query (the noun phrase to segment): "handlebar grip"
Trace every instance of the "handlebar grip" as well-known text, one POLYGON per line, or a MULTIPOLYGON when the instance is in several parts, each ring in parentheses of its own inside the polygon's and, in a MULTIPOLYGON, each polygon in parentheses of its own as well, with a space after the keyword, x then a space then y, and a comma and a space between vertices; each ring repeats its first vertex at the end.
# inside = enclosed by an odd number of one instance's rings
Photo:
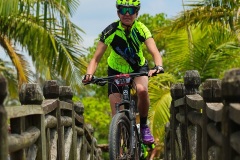
POLYGON ((153 73, 152 77, 153 76, 157 76, 157 74, 161 74, 164 73, 164 70, 162 70, 158 73, 153 73))

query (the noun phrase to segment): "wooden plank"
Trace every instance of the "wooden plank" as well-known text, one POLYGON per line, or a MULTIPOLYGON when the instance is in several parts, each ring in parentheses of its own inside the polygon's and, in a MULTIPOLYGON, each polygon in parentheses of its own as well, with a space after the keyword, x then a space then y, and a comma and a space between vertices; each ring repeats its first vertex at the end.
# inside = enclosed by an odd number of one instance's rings
POLYGON ((66 129, 64 139, 65 154, 65 160, 69 160, 70 158, 70 154, 72 143, 73 138, 72 140, 73 131, 71 127, 67 127, 66 126, 65 131, 66 129))
POLYGON ((188 112, 187 116, 189 121, 195 125, 198 125, 202 127, 202 121, 203 117, 202 119, 202 114, 198 112, 190 111, 192 112, 188 112))
POLYGON ((41 105, 23 105, 21 106, 12 106, 6 107, 7 115, 8 113, 8 118, 15 118, 22 117, 30 115, 39 114, 44 114, 43 110, 41 105))
POLYGON ((174 107, 179 107, 183 105, 185 105, 185 97, 178 99, 174 101, 174 107))
POLYGON ((0 159, 7 159, 8 155, 8 141, 7 136, 8 138, 8 132, 7 117, 7 113, 4 106, 2 105, 0 105, 0 159))
POLYGON ((57 127, 57 118, 51 115, 46 115, 45 118, 45 122, 44 120, 45 126, 45 128, 53 128, 57 127))
POLYGON ((237 152, 238 152, 239 155, 240 153, 240 131, 234 133, 232 133, 230 137, 230 143, 232 148, 237 152))
POLYGON ((204 104, 203 98, 198 94, 194 94, 192 95, 186 95, 186 102, 189 107, 199 110, 203 108, 204 104))
POLYGON ((77 134, 75 120, 76 122, 75 117, 76 112, 75 112, 73 109, 71 113, 72 119, 72 132, 73 130, 72 139, 72 144, 71 148, 72 146, 71 151, 72 151, 71 154, 71 159, 73 160, 77 160, 77 134))
MULTIPOLYGON (((62 114, 60 107, 57 107, 56 109, 57 125, 58 139, 57 144, 58 142, 57 147, 58 160, 64 160, 65 156, 64 143, 64 127, 60 124, 62 124, 61 121, 61 114, 62 116, 61 112, 62 114)), ((60 104, 60 101, 59 102, 60 104)))
POLYGON ((221 122, 222 120, 222 114, 223 104, 221 103, 206 103, 206 113, 209 119, 210 119, 216 122, 221 122))
POLYGON ((185 115, 181 113, 177 113, 176 116, 176 118, 180 123, 185 124, 186 123, 185 116, 185 115))
POLYGON ((57 160, 58 154, 58 146, 57 148, 58 142, 58 134, 56 130, 55 129, 51 129, 50 132, 50 147, 49 147, 50 149, 50 153, 49 157, 50 155, 50 160, 57 160))
POLYGON ((77 135, 79 136, 83 136, 84 134, 84 130, 81 128, 76 126, 77 135))
POLYGON ((28 148, 27 154, 27 158, 25 159, 30 160, 35 160, 37 156, 38 149, 37 145, 34 144, 32 145, 28 148))
POLYGON ((61 116, 61 126, 69 127, 72 126, 72 122, 73 122, 72 118, 67 116, 61 116))
POLYGON ((55 110, 58 106, 59 100, 57 99, 46 99, 46 101, 45 99, 41 105, 43 109, 45 115, 46 114, 47 114, 55 110))
POLYGON ((71 103, 66 102, 62 101, 59 102, 60 105, 60 109, 73 110, 73 104, 71 103))
POLYGON ((47 148, 46 139, 46 134, 45 119, 45 115, 36 115, 34 116, 35 126, 40 129, 40 135, 37 141, 38 147, 38 152, 36 160, 47 160, 47 153, 46 148, 47 150, 46 146, 47 148))
POLYGON ((75 114, 75 119, 77 122, 75 123, 79 124, 79 122, 82 126, 84 123, 84 117, 81 115, 75 114))
POLYGON ((235 123, 240 124, 240 103, 230 103, 229 108, 229 116, 235 123))
POLYGON ((214 123, 209 123, 207 126, 207 130, 208 134, 211 138, 218 146, 222 146, 223 142, 222 141, 222 136, 221 131, 218 131, 214 123))
POLYGON ((80 156, 81 154, 81 160, 87 160, 87 156, 88 156, 87 150, 88 146, 87 145, 87 141, 85 137, 86 136, 83 136, 83 140, 80 156))
POLYGON ((83 136, 81 136, 77 138, 77 150, 76 148, 77 152, 77 160, 80 160, 80 157, 83 155, 81 155, 83 143, 83 136))
POLYGON ((207 160, 208 158, 208 149, 209 137, 207 131, 207 125, 209 121, 209 120, 206 114, 206 102, 205 105, 202 110, 203 119, 202 122, 202 158, 203 160, 207 160))
MULTIPOLYGON (((14 134, 21 135, 25 130, 25 117, 22 117, 18 118, 14 118, 10 119, 11 133, 14 134)), ((10 154, 10 159, 13 160, 20 160, 24 159, 25 155, 25 151, 26 150, 23 149, 19 150, 10 154)), ((12 139, 11 138, 9 139, 10 136, 8 136, 8 140, 9 140, 11 141, 9 142, 10 144, 12 139)))
POLYGON ((24 131, 21 135, 15 134, 11 134, 8 136, 9 146, 9 151, 10 153, 13 152, 29 147, 35 143, 39 137, 40 135, 40 131, 39 129, 35 127, 33 127, 29 128, 25 133, 24 131))
MULTIPOLYGON (((170 108, 170 132, 171 130, 170 135, 170 152, 169 154, 171 155, 171 159, 176 159, 176 154, 175 156, 176 152, 175 154, 176 147, 175 143, 177 139, 176 132, 177 125, 180 124, 177 121, 176 116, 177 110, 178 109, 174 107, 173 102, 172 100, 170 108)), ((167 144, 165 144, 166 146, 167 148, 167 144)), ((166 150, 165 151, 166 153, 166 150)))

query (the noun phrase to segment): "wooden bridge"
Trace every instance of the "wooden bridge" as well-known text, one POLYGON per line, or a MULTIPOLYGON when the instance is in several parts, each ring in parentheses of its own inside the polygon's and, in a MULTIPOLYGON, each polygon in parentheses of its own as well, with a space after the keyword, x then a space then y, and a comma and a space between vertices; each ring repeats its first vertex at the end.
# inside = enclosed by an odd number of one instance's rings
POLYGON ((90 125, 85 124, 83 115, 84 109, 80 102, 74 103, 72 101, 73 94, 71 88, 67 86, 59 86, 56 81, 47 81, 44 85, 43 92, 38 84, 26 84, 22 86, 19 95, 20 101, 22 105, 11 107, 4 107, 3 102, 7 94, 7 83, 4 78, 5 77, 0 76, 0 160, 5 160, 9 159, 14 160, 57 160, 65 160, 69 159, 74 160, 101 160, 101 149, 97 147, 97 142, 93 135, 93 130, 90 125))
POLYGON ((240 160, 240 69, 233 69, 226 72, 224 77, 222 80, 214 79, 208 79, 203 83, 201 83, 200 77, 197 71, 187 71, 185 75, 183 84, 174 84, 171 88, 172 101, 170 109, 171 116, 170 121, 166 126, 165 143, 165 155, 164 160, 240 160), (199 87, 201 87, 200 92, 199 87))
MULTIPOLYGON (((7 82, 0 74, 0 160, 5 160, 9 159, 14 160, 31 159, 42 160, 61 160, 65 159, 78 160, 101 160, 101 150, 98 146, 97 141, 93 136, 93 130, 90 125, 85 124, 83 114, 84 108, 80 102, 72 103, 73 94, 70 87, 66 86, 59 86, 56 81, 47 81, 44 85, 42 92, 38 84, 27 84, 23 85, 20 91, 19 98, 22 105, 13 107, 4 107, 3 102, 7 94, 7 82), (7 125, 10 125, 10 130, 7 125)), ((165 139, 164 160, 235 160, 240 159, 240 69, 232 69, 227 72, 222 80, 214 79, 208 79, 202 84, 197 70, 187 71, 184 77, 184 83, 174 84, 171 87, 172 102, 170 108, 171 117, 169 122, 166 126, 165 139)))

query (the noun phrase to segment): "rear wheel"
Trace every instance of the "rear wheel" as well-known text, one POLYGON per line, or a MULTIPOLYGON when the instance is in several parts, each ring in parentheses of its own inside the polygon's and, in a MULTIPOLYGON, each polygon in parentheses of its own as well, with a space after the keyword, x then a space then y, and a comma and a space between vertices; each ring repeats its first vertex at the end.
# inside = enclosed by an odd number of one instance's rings
POLYGON ((130 136, 130 122, 129 120, 124 113, 117 113, 113 118, 110 125, 109 140, 109 150, 110 160, 124 160, 131 159, 130 136))

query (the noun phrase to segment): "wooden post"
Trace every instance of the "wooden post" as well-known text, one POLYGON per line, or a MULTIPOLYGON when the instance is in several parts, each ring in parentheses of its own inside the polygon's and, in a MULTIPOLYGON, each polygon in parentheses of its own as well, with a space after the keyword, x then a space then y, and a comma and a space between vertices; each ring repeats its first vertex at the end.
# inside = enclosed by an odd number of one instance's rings
POLYGON ((58 99, 59 95, 59 86, 56 80, 48 80, 50 81, 45 81, 43 88, 43 94, 46 99, 58 99))
POLYGON ((202 159, 204 160, 208 160, 208 150, 210 146, 209 145, 209 137, 207 131, 208 117, 206 111, 206 103, 209 102, 220 102, 222 101, 221 94, 221 80, 215 79, 207 79, 203 84, 202 92, 203 94, 203 98, 205 102, 203 108, 203 113, 202 111, 203 116, 203 120, 202 137, 202 159))
POLYGON ((171 135, 170 128, 170 122, 168 122, 167 124, 166 122, 165 129, 164 144, 164 160, 169 160, 171 159, 170 155, 171 157, 171 148, 170 144, 171 146, 171 142, 170 133, 171 135))
MULTIPOLYGON (((65 158, 65 150, 64 133, 64 127, 61 123, 61 116, 64 116, 66 114, 71 117, 73 116, 68 114, 70 114, 70 113, 65 111, 61 109, 61 101, 64 101, 73 104, 72 100, 73 94, 73 93, 70 87, 68 86, 60 86, 59 89, 59 94, 60 104, 57 110, 58 129, 58 152, 59 160, 64 160, 65 158)), ((72 108, 73 110, 73 107, 72 108)))
MULTIPOLYGON (((84 123, 84 117, 83 119, 84 108, 83 104, 80 102, 76 102, 74 105, 74 110, 76 114, 75 115, 76 121, 75 119, 76 124, 75 122, 75 127, 83 128, 82 129, 84 133, 84 131, 83 127, 84 123)), ((85 144, 83 137, 85 136, 83 135, 85 134, 81 135, 81 137, 78 137, 76 134, 77 141, 75 142, 81 142, 83 143, 79 143, 77 144, 81 146, 77 146, 76 144, 76 147, 80 149, 80 151, 78 150, 80 152, 77 152, 77 157, 82 157, 82 151, 84 142, 85 144), (81 156, 78 156, 79 155, 81 156)))
MULTIPOLYGON (((186 91, 186 95, 198 94, 198 88, 199 87, 201 83, 201 79, 199 74, 197 70, 188 70, 190 71, 186 71, 184 78, 184 83, 186 91)), ((188 127, 192 125, 188 120, 187 116, 188 114, 192 109, 190 108, 186 105, 185 109, 185 113, 186 131, 185 130, 186 136, 185 134, 186 140, 186 159, 189 160, 193 157, 191 157, 189 142, 187 136, 188 138, 188 127)), ((200 145, 201 147, 201 128, 198 124, 197 127, 197 137, 196 144, 197 142, 196 151, 196 159, 199 160, 201 159, 201 153, 202 153, 201 149, 200 145)), ((194 147, 192 146, 191 146, 192 148, 194 147)), ((198 112, 200 112, 199 110, 198 112)))
MULTIPOLYGON (((46 132, 47 136, 46 134, 47 148, 46 146, 47 154, 47 159, 52 159, 57 158, 58 153, 57 152, 57 145, 55 147, 55 144, 57 144, 57 140, 56 141, 58 135, 57 134, 57 127, 53 127, 55 128, 46 128, 47 131, 46 132)), ((47 99, 58 99, 59 97, 59 86, 56 80, 48 80, 50 81, 45 81, 43 88, 43 94, 46 100, 47 99)), ((57 113, 55 109, 51 114, 55 117, 57 117, 57 113)), ((57 103, 58 105, 59 107, 59 103, 57 103)))
POLYGON ((67 86, 60 86, 59 91, 60 89, 59 98, 61 101, 64 101, 69 103, 73 103, 72 99, 73 95, 73 93, 71 87, 67 86))
MULTIPOLYGON (((174 101, 185 96, 185 88, 183 84, 173 84, 175 85, 171 86, 171 92, 172 100, 170 110, 170 140, 171 158, 169 159, 178 159, 184 157, 183 152, 179 147, 178 149, 179 149, 181 153, 180 154, 182 155, 177 155, 181 157, 177 157, 176 152, 176 147, 175 147, 178 142, 182 140, 180 140, 178 141, 176 134, 176 130, 179 123, 176 118, 176 115, 179 111, 179 109, 174 107, 174 101)), ((185 146, 184 146, 182 142, 180 145, 180 142, 179 145, 183 146, 181 147, 183 150, 185 146)), ((182 129, 181 130, 181 136, 183 139, 183 135, 182 134, 184 134, 182 129)), ((180 125, 183 126, 185 125, 180 125)), ((182 128, 184 127, 180 127, 182 128)))
POLYGON ((90 160, 94 160, 94 158, 95 154, 94 156, 95 148, 97 146, 94 146, 94 142, 93 138, 94 130, 91 124, 85 124, 85 126, 88 130, 90 133, 91 142, 90 143, 91 148, 90 155, 90 160))
POLYGON ((222 151, 224 151, 222 157, 223 160, 228 159, 233 159, 232 150, 230 143, 230 135, 232 131, 231 128, 231 122, 229 116, 229 104, 232 103, 239 103, 240 101, 240 69, 233 69, 226 72, 222 81, 222 98, 224 99, 224 103, 222 119, 222 124, 223 146, 222 151))
POLYGON ((5 97, 6 99, 7 93, 7 83, 5 78, 0 74, 0 159, 2 160, 6 160, 8 157, 8 129, 7 118, 7 114, 3 104, 5 97))
MULTIPOLYGON (((45 121, 45 115, 43 114, 39 114, 37 115, 33 115, 26 117, 24 118, 26 119, 21 118, 23 127, 23 130, 28 127, 32 126, 36 126, 40 131, 40 136, 37 141, 36 143, 37 145, 37 153, 36 160, 45 160, 47 159, 46 144, 46 133, 44 119, 45 121)), ((20 90, 19 95, 20 101, 22 105, 26 105, 26 109, 28 105, 37 105, 35 106, 41 105, 44 97, 43 98, 43 93, 39 85, 40 84, 34 83, 30 84, 23 84, 20 90)))

